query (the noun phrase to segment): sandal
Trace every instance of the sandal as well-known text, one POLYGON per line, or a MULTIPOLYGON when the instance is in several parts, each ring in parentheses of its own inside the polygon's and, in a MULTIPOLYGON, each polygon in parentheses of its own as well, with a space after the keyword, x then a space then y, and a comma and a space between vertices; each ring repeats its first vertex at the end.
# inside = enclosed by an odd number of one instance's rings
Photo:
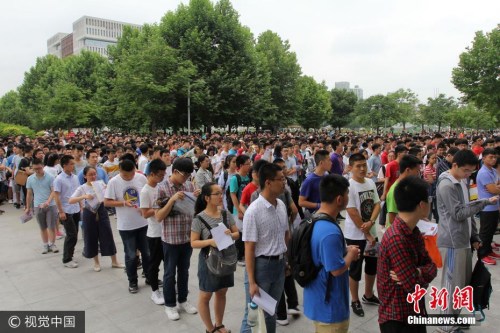
POLYGON ((112 264, 112 268, 125 268, 125 265, 120 263, 116 263, 118 264, 112 264))
POLYGON ((226 333, 231 333, 231 330, 229 330, 225 329, 225 327, 222 323, 221 325, 215 327, 213 331, 211 332, 213 333, 217 332, 221 332, 220 329, 224 328, 225 330, 226 333))

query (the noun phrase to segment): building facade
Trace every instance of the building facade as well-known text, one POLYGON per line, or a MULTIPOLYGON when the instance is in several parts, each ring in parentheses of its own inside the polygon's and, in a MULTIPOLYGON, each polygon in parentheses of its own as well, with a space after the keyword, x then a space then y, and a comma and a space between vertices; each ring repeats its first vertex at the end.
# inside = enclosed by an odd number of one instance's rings
POLYGON ((122 34, 124 26, 131 26, 140 29, 140 25, 99 18, 88 16, 84 16, 73 23, 73 31, 71 34, 63 33, 59 33, 50 38, 47 42, 48 53, 62 58, 74 54, 79 54, 84 50, 98 53, 106 57, 108 56, 107 49, 109 45, 115 45, 122 34))
POLYGON ((335 89, 347 90, 352 92, 356 95, 358 100, 363 100, 363 89, 362 89, 357 85, 354 86, 354 88, 350 88, 350 83, 348 82, 343 81, 341 82, 335 82, 335 89))

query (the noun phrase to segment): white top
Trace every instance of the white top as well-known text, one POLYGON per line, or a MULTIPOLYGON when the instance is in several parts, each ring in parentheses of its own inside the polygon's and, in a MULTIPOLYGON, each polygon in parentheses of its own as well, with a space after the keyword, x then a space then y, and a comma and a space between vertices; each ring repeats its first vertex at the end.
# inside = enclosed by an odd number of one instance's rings
POLYGON ((83 202, 83 207, 95 212, 99 207, 100 203, 96 196, 93 186, 89 185, 87 185, 87 183, 82 184, 84 185, 80 185, 72 195, 71 197, 79 197, 88 194, 92 195, 94 197, 91 199, 84 199, 83 202))
POLYGON ((143 173, 145 173, 146 166, 148 162, 148 158, 143 155, 140 155, 138 161, 138 169, 143 173))
POLYGON ((276 207, 271 204, 260 194, 258 198, 253 202, 245 212, 243 220, 243 235, 242 240, 247 241, 256 242, 255 249, 255 257, 263 255, 268 256, 274 256, 282 254, 287 251, 287 247, 285 243, 285 233, 288 231, 287 212, 285 204, 278 198, 276 207))
MULTIPOLYGON (((375 204, 380 202, 375 183, 370 178, 365 178, 365 183, 360 183, 351 178, 349 181, 350 185, 349 190, 349 201, 346 208, 356 208, 364 222, 370 221, 375 204)), ((345 229, 344 234, 345 238, 352 240, 362 240, 366 239, 364 234, 355 224, 347 213, 345 224, 345 229)), ((376 237, 376 228, 374 224, 369 232, 376 237)))
POLYGON ((145 226, 149 223, 144 219, 140 213, 140 200, 139 196, 140 192, 147 182, 146 177, 140 173, 136 173, 134 177, 131 181, 124 181, 120 174, 110 180, 107 186, 105 194, 105 198, 121 201, 130 201, 135 207, 124 207, 122 206, 116 207, 117 225, 118 230, 134 230, 145 226))
MULTIPOLYGON (((147 184, 146 183, 140 192, 140 208, 158 208, 156 203, 158 195, 157 188, 154 188, 147 184)), ((158 223, 154 215, 148 218, 148 224, 147 237, 154 238, 161 238, 161 233, 162 227, 160 223, 158 223)))

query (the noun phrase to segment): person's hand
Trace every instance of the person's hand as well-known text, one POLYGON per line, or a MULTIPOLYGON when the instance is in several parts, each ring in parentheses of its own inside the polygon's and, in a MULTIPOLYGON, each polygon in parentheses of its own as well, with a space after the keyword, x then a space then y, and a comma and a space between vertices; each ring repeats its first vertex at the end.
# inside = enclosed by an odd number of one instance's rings
POLYGON ((252 299, 255 295, 260 296, 259 289, 258 285, 255 283, 250 283, 249 286, 249 290, 250 298, 252 299))
POLYGON ((238 219, 242 220, 243 218, 243 213, 240 211, 238 211, 238 219))
POLYGON ((368 234, 366 236, 367 241, 372 245, 370 246, 374 246, 376 242, 375 238, 372 236, 374 235, 368 234))
POLYGON ((499 198, 499 196, 497 195, 495 196, 494 196, 488 199, 489 203, 492 204, 496 204, 498 202, 499 198))
POLYGON ((224 233, 227 235, 231 235, 231 230, 230 229, 226 229, 224 233))
POLYGON ((382 194, 381 198, 380 196, 380 201, 385 201, 386 199, 386 194, 382 194))
POLYGON ((201 194, 201 189, 196 189, 193 193, 194 196, 197 197, 201 194))
POLYGON ((176 193, 171 197, 171 200, 175 201, 174 202, 178 200, 183 200, 185 195, 184 192, 180 191, 176 193))
POLYGON ((63 221, 67 219, 67 217, 65 213, 66 212, 61 211, 60 213, 59 211, 59 217, 61 221, 63 221))
POLYGON ((26 213, 24 214, 29 214, 30 212, 30 208, 28 207, 26 207, 24 211, 26 213))
POLYGON ((355 245, 350 245, 348 246, 347 247, 347 256, 349 256, 350 257, 352 261, 357 261, 360 257, 360 251, 359 246, 355 245))
POLYGON ((396 282, 397 284, 401 285, 401 283, 397 275, 394 271, 391 270, 390 272, 390 276, 392 280, 396 282))
POLYGON ((481 246, 482 248, 482 243, 480 242, 473 242, 472 245, 475 250, 478 250, 481 246))
POLYGON ((94 198, 93 197, 91 194, 86 194, 85 196, 84 194, 84 199, 90 200, 94 198))
POLYGON ((216 241, 213 239, 211 239, 210 246, 214 247, 215 249, 217 246, 216 241))
POLYGON ((371 229, 372 225, 373 225, 371 221, 367 221, 362 224, 361 228, 360 228, 363 233, 367 232, 371 229))

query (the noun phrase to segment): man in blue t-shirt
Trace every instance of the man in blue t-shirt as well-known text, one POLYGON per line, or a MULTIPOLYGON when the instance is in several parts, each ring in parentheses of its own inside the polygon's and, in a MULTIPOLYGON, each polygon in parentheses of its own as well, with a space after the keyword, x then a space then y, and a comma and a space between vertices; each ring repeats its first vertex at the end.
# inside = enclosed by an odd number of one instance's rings
MULTIPOLYGON (((500 260, 500 255, 494 252, 492 248, 492 241, 498 225, 499 217, 499 203, 486 206, 480 213, 480 230, 479 234, 482 244, 478 251, 478 256, 482 259, 483 263, 490 265, 496 265, 496 260, 500 260)), ((497 160, 497 150, 490 148, 486 148, 482 154, 482 160, 483 164, 477 175, 476 180, 479 199, 485 199, 500 195, 500 190, 499 179, 496 168, 497 160)))
POLYGON ((299 206, 305 209, 310 213, 312 213, 317 210, 320 206, 320 194, 319 190, 320 186, 320 182, 326 173, 330 171, 331 165, 332 163, 329 156, 329 152, 326 150, 320 150, 315 153, 314 158, 315 163, 316 167, 313 173, 309 174, 302 184, 300 191, 299 202, 298 200, 299 206))
MULTIPOLYGON (((339 225, 333 222, 325 220, 320 220, 315 223, 311 239, 312 260, 316 266, 323 266, 316 278, 304 288, 304 313, 314 324, 316 332, 348 332, 350 311, 349 304, 349 280, 348 269, 351 263, 359 259, 360 251, 358 246, 347 246, 339 225)), ((321 181, 319 190, 321 199, 320 209, 316 213, 329 215, 332 219, 337 216, 340 211, 345 209, 349 199, 348 192, 349 182, 343 177, 337 174, 324 176, 321 181)))

